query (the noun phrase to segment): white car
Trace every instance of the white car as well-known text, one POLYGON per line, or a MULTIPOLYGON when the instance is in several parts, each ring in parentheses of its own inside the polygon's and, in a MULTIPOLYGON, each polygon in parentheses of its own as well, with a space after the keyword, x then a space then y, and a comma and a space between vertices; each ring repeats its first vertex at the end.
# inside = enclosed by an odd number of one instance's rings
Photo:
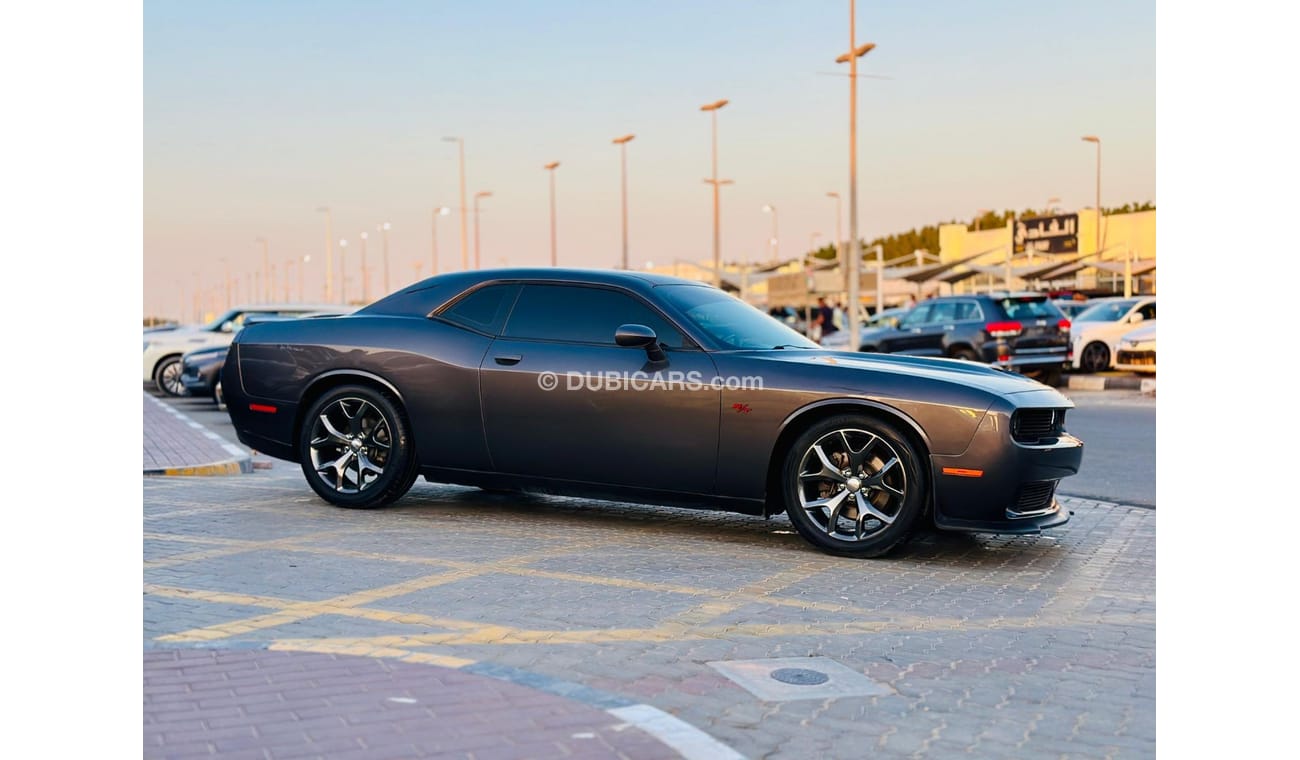
POLYGON ((1118 343, 1115 366, 1117 369, 1142 373, 1156 373, 1156 326, 1154 322, 1124 335, 1118 343))
POLYGON ((1153 295, 1127 298, 1119 297, 1096 299, 1089 302, 1089 307, 1081 312, 1073 319, 1071 325, 1072 367, 1093 373, 1113 368, 1118 341, 1140 322, 1147 323, 1156 320, 1156 299, 1153 295))
POLYGON ((181 379, 181 356, 201 347, 229 345, 246 318, 255 315, 263 315, 289 317, 321 312, 338 313, 340 307, 336 305, 306 304, 267 304, 231 309, 207 325, 199 326, 186 326, 163 331, 143 331, 143 382, 153 382, 159 390, 168 395, 179 396, 186 394, 181 379))

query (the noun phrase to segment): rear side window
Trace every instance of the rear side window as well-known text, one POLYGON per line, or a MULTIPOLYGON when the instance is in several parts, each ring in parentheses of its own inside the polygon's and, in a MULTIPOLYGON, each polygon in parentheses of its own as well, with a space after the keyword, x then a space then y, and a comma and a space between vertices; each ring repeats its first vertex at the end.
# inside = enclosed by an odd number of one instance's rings
POLYGON ((519 289, 518 284, 498 284, 481 288, 460 299, 439 315, 443 319, 454 324, 479 332, 496 335, 502 326, 519 289))
POLYGON ((685 344, 684 336, 661 316, 640 301, 625 293, 602 288, 562 285, 529 285, 525 286, 512 313, 503 335, 512 338, 612 345, 617 328, 625 324, 641 324, 653 329, 662 345, 672 348, 682 348, 685 344))
POLYGON ((1054 318, 1059 319, 1064 316, 1057 307, 1045 298, 1004 298, 998 302, 1008 319, 1033 319, 1054 318))

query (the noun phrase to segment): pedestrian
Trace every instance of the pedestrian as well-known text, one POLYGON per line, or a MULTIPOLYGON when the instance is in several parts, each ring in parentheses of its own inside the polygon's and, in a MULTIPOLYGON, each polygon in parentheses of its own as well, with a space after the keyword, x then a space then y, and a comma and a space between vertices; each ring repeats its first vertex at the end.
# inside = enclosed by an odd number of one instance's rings
POLYGON ((835 323, 835 316, 833 308, 829 305, 824 297, 819 297, 815 318, 820 329, 820 336, 822 338, 838 331, 838 328, 835 323))

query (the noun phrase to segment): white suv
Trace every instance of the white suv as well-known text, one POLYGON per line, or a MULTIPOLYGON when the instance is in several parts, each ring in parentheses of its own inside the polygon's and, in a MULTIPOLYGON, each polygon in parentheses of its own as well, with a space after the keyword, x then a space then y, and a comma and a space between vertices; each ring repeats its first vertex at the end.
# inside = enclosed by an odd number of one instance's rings
POLYGON ((185 388, 181 381, 181 358, 184 353, 203 347, 230 344, 234 335, 248 317, 256 315, 291 317, 320 312, 338 313, 340 307, 336 305, 304 304, 267 304, 231 309, 207 325, 182 327, 159 331, 143 331, 143 382, 153 382, 159 390, 168 395, 180 396, 185 394, 185 388))

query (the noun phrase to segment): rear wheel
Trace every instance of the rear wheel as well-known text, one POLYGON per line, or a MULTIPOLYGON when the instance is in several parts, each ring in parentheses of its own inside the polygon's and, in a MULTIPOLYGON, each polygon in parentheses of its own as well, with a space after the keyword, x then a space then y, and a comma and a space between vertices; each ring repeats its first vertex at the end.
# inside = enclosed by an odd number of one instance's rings
POLYGON ((884 555, 904 541, 912 531, 925 508, 926 482, 916 450, 896 428, 880 420, 859 415, 840 415, 815 424, 796 439, 785 459, 782 475, 783 494, 790 519, 804 538, 827 553, 864 558, 884 555))
POLYGON ((405 413, 391 395, 367 386, 349 385, 331 390, 314 402, 304 416, 299 439, 299 459, 308 483, 320 497, 337 506, 353 508, 376 508, 395 501, 409 490, 419 471, 405 413))
POLYGON ((214 386, 213 399, 219 411, 226 411, 227 407, 225 401, 222 386, 219 379, 214 386))
POLYGON ((979 358, 975 351, 966 347, 954 348, 948 353, 951 358, 967 361, 978 361, 979 358))
POLYGON ((181 374, 182 370, 181 357, 177 355, 164 358, 155 368, 154 381, 157 389, 169 396, 183 396, 187 392, 181 380, 181 374))
POLYGON ((1110 365, 1110 350, 1106 344, 1094 341, 1086 345, 1081 354, 1080 359, 1081 369, 1090 372, 1099 372, 1108 369, 1110 365))

